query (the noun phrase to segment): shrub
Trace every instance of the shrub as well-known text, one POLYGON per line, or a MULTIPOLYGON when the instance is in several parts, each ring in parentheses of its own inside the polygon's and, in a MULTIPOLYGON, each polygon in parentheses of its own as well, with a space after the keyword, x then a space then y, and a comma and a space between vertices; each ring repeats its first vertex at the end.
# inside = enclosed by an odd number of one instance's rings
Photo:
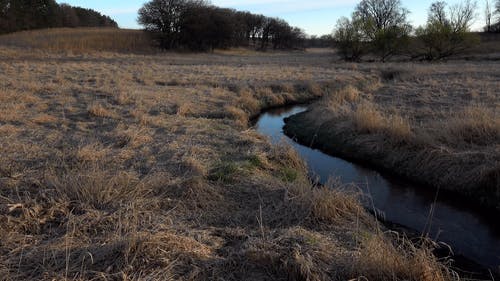
POLYGON ((408 10, 402 7, 400 0, 363 0, 357 6, 351 20, 346 18, 342 18, 338 21, 334 36, 341 54, 345 60, 352 61, 359 61, 362 55, 369 50, 380 57, 380 59, 384 62, 392 56, 398 54, 408 46, 410 33, 412 28, 407 19, 408 10))
POLYGON ((362 0, 357 6, 353 18, 357 19, 361 22, 363 32, 370 44, 371 50, 384 62, 392 56, 400 53, 408 44, 408 39, 412 28, 407 19, 409 11, 402 7, 401 0, 362 0))
POLYGON ((439 60, 462 53, 466 50, 478 44, 480 40, 478 36, 470 33, 470 26, 474 19, 474 12, 476 8, 476 4, 468 0, 456 6, 451 7, 448 13, 445 11, 446 3, 438 1, 432 4, 429 12, 428 21, 426 25, 417 29, 416 34, 422 44, 421 51, 421 56, 427 60, 439 60))
POLYGON ((334 38, 339 52, 342 57, 347 61, 359 61, 365 52, 365 45, 363 42, 364 35, 363 35, 361 22, 357 19, 351 20, 345 17, 339 19, 337 23, 336 29, 334 33, 334 38))

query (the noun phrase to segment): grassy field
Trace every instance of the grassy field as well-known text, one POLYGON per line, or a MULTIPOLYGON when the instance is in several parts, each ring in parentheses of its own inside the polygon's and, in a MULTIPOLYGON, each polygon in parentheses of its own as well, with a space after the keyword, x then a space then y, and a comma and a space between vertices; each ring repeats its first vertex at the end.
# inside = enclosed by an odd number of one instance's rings
POLYGON ((76 54, 92 52, 100 52, 143 53, 150 53, 157 52, 153 49, 150 36, 141 30, 132 30, 112 28, 56 28, 50 29, 27 31, 4 35, 0 36, 0 45, 5 46, 14 47, 44 52, 53 52, 70 54, 74 53, 76 54))
POLYGON ((359 204, 357 195, 351 187, 315 187, 306 176, 307 169, 292 149, 284 145, 275 146, 248 126, 249 120, 265 108, 327 96, 348 84, 364 88, 378 85, 377 77, 350 65, 331 66, 329 53, 245 54, 241 53, 137 55, 110 52, 85 54, 46 52, 9 44, 0 46, 0 234, 0 280, 358 280, 453 280, 454 275, 432 255, 430 246, 416 247, 406 239, 384 232, 359 204))
MULTIPOLYGON (((405 238, 386 233, 361 206, 355 188, 345 186, 336 188, 314 186, 306 176, 307 169, 292 149, 284 145, 274 146, 249 126, 249 120, 266 108, 328 96, 349 84, 367 87, 378 84, 377 77, 347 65, 332 67, 329 52, 256 54, 239 50, 202 54, 131 55, 122 53, 124 46, 106 48, 106 52, 87 52, 100 46, 84 47, 85 53, 17 44, 17 34, 0 38, 0 105, 0 280, 358 280, 453 280, 454 274, 431 254, 432 245, 416 246, 405 238)), ((27 36, 29 40, 46 35, 45 31, 27 36)), ((50 40, 48 46, 58 45, 50 40)))
POLYGON ((358 70, 380 76, 379 82, 367 88, 351 85, 327 96, 312 107, 311 111, 289 119, 286 131, 303 142, 363 163, 371 165, 422 183, 466 196, 475 204, 487 208, 500 210, 500 135, 500 80, 500 64, 496 62, 450 62, 445 64, 416 64, 360 65, 358 70))

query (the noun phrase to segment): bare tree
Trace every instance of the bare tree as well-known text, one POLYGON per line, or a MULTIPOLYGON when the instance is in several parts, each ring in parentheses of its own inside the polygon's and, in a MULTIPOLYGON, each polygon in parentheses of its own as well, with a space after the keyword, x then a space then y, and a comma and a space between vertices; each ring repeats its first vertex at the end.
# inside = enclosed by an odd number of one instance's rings
POLYGON ((430 23, 445 25, 449 25, 450 23, 447 17, 446 8, 446 2, 442 1, 439 1, 432 3, 430 8, 429 9, 428 21, 432 22, 430 23))
POLYGON ((145 27, 146 30, 158 33, 161 47, 166 48, 173 48, 177 42, 178 38, 178 34, 180 31, 180 27, 181 13, 186 4, 186 0, 154 0, 145 4, 139 11, 139 15, 138 22, 145 27))
POLYGON ((491 32, 491 29, 493 12, 491 8, 491 5, 489 0, 485 0, 485 12, 484 10, 485 16, 485 25, 486 23, 485 30, 487 32, 491 32))
POLYGON ((399 53, 408 45, 408 40, 411 30, 411 26, 407 20, 408 10, 403 8, 400 0, 362 0, 357 6, 352 18, 358 20, 363 24, 363 30, 365 35, 371 43, 373 51, 378 54, 382 61, 386 61, 390 57, 399 53))
POLYGON ((428 20, 426 26, 417 29, 416 34, 422 44, 422 54, 426 60, 434 60, 443 59, 463 52, 478 43, 480 39, 475 35, 470 32, 470 28, 474 20, 475 16, 476 3, 469 0, 465 1, 453 6, 446 13, 446 3, 439 1, 432 4, 429 10, 428 20))
POLYGON ((359 61, 364 53, 366 52, 366 48, 365 43, 366 39, 363 32, 361 20, 355 18, 351 20, 350 18, 343 17, 338 20, 336 27, 334 31, 334 38, 336 46, 341 56, 347 61, 359 61))
POLYGON ((408 9, 403 8, 400 0, 362 0, 355 9, 354 17, 359 18, 365 25, 365 33, 372 38, 376 36, 375 34, 381 30, 384 30, 394 26, 399 26, 407 24, 407 16, 409 13, 408 9))
POLYGON ((233 9, 221 8, 209 4, 204 0, 151 0, 140 9, 138 21, 148 31, 152 32, 159 42, 160 47, 167 49, 180 48, 198 51, 208 51, 217 48, 229 48, 235 46, 249 46, 251 41, 254 46, 258 45, 263 50, 270 46, 276 49, 285 49, 302 47, 305 36, 301 30, 291 27, 285 20, 264 17, 246 12, 239 12, 233 9))
POLYGON ((476 17, 477 3, 474 1, 468 0, 467 0, 455 5, 450 8, 450 20, 452 27, 456 32, 463 31, 468 31, 474 22, 476 17))

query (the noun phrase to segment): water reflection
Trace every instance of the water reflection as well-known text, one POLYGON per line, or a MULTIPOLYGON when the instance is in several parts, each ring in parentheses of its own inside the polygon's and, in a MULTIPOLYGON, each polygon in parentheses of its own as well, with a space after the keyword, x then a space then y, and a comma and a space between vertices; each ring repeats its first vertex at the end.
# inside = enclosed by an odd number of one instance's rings
POLYGON ((430 225, 430 232, 431 237, 451 245, 455 253, 463 255, 485 266, 497 269, 500 264, 500 225, 495 224, 472 211, 448 200, 438 199, 435 206, 433 218, 429 221, 429 212, 435 198, 435 192, 427 188, 417 187, 398 179, 384 176, 377 172, 329 155, 294 142, 283 134, 284 118, 304 111, 308 108, 300 105, 295 107, 273 110, 261 115, 256 124, 256 129, 261 133, 270 137, 271 141, 277 143, 284 140, 293 146, 308 164, 311 174, 318 176, 323 183, 331 177, 338 177, 342 183, 356 183, 365 193, 369 193, 373 199, 375 207, 382 212, 387 220, 421 231, 430 225))

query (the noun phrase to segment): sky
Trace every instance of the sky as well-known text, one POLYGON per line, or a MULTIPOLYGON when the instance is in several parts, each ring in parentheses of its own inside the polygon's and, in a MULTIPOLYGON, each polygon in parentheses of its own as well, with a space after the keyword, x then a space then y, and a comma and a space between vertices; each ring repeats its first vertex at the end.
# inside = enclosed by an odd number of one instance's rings
MULTIPOLYGON (((310 0, 306 1, 302 0, 212 0, 211 3, 221 7, 232 8, 243 11, 248 11, 273 17, 278 17, 286 20, 289 24, 304 29, 308 35, 318 35, 331 34, 338 19, 343 16, 350 16, 359 0, 310 0)), ((120 28, 131 28, 138 29, 142 27, 137 24, 137 12, 147 0, 65 0, 57 2, 93 9, 109 16, 119 23, 120 28)), ((424 24, 426 20, 428 7, 435 0, 402 0, 403 6, 410 10, 409 21, 416 26, 424 24)), ((478 0, 477 20, 472 28, 478 30, 484 25, 484 0, 478 0)), ((450 6, 462 0, 450 0, 446 1, 450 6)))

